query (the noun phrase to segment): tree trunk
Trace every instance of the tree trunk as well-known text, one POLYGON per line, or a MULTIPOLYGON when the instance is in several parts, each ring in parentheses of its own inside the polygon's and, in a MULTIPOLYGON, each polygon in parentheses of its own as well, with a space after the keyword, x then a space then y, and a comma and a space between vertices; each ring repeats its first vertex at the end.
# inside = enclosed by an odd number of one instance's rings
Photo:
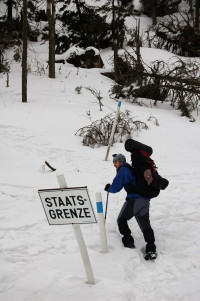
POLYGON ((0 74, 3 70, 2 71, 3 64, 3 48, 1 44, 0 47, 0 74))
POLYGON ((49 78, 55 78, 55 0, 47 0, 47 16, 49 24, 49 78))
POLYGON ((142 76, 156 78, 160 80, 164 80, 174 82, 178 82, 182 84, 186 84, 192 86, 200 87, 200 83, 198 78, 193 78, 187 77, 189 78, 183 78, 179 76, 172 76, 167 74, 165 75, 155 73, 145 72, 147 71, 143 71, 141 72, 137 72, 138 74, 142 76))
POLYGON ((11 0, 7 0, 7 7, 8 11, 7 18, 8 21, 12 21, 12 6, 13 2, 12 4, 13 1, 11 0))
POLYGON ((13 0, 7 0, 7 29, 8 33, 11 33, 12 31, 13 26, 12 23, 12 10, 13 0))
MULTIPOLYGON (((136 50, 137 62, 137 71, 140 72, 142 71, 141 57, 140 52, 140 20, 139 18, 138 25, 136 26, 135 37, 136 50)), ((141 86, 142 84, 142 77, 139 77, 138 80, 138 85, 141 86)))
POLYGON ((75 2, 78 13, 80 20, 82 19, 82 13, 81 12, 79 0, 75 0, 75 2))
POLYGON ((151 10, 152 24, 155 25, 157 24, 157 0, 151 0, 151 10))
POLYGON ((115 4, 115 0, 112 0, 112 29, 113 43, 114 59, 114 71, 115 81, 118 82, 119 75, 118 68, 118 40, 116 30, 116 21, 115 4))
POLYGON ((23 26, 22 33, 23 45, 22 62, 22 102, 27 102, 27 0, 23 0, 23 26))
POLYGON ((157 24, 157 11, 156 13, 157 9, 157 0, 153 0, 151 1, 152 5, 151 9, 152 17, 152 24, 155 25, 157 24))
POLYGON ((199 29, 199 16, 200 18, 199 14, 200 6, 200 1, 198 0, 196 0, 195 3, 195 28, 199 29))

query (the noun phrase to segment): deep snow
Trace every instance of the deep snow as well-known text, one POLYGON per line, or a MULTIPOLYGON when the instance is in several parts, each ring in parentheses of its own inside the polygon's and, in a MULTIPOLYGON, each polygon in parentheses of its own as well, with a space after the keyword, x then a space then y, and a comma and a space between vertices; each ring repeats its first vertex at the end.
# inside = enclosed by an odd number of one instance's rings
MULTIPOLYGON (((92 266, 96 284, 90 285, 86 283, 86 276, 75 236, 71 225, 65 226, 49 226, 38 193, 38 189, 58 188, 56 174, 61 171, 65 176, 68 186, 88 186, 90 197, 96 213, 95 193, 101 191, 105 210, 106 194, 104 188, 105 184, 111 182, 116 173, 112 163, 112 153, 123 152, 129 161, 131 155, 124 150, 123 142, 114 144, 109 155, 109 161, 104 161, 107 147, 95 148, 84 147, 81 142, 82 138, 74 135, 78 129, 117 110, 117 102, 109 97, 109 90, 112 84, 111 80, 101 75, 99 69, 78 69, 68 64, 56 66, 56 79, 49 79, 47 73, 40 76, 36 74, 35 60, 33 52, 29 52, 29 62, 32 70, 28 78, 28 104, 21 103, 21 75, 20 64, 12 63, 10 77, 10 87, 6 88, 6 75, 0 74, 1 93, 0 98, 0 160, 1 164, 0 181, 1 208, 0 213, 1 262, 0 277, 0 301, 65 301, 95 300, 124 301, 197 301, 200 297, 200 263, 199 259, 200 245, 199 239, 200 221, 199 200, 200 190, 199 186, 200 174, 200 144, 199 135, 200 121, 199 116, 195 116, 196 122, 192 123, 167 104, 161 104, 152 108, 151 101, 146 102, 148 106, 137 106, 123 99, 121 111, 130 110, 131 116, 147 123, 149 129, 133 134, 133 138, 152 146, 154 151, 152 157, 159 168, 158 172, 170 181, 170 186, 151 202, 151 222, 155 232, 158 255, 156 262, 146 262, 143 258, 141 250, 145 246, 142 235, 135 221, 131 220, 130 225, 135 239, 136 250, 123 249, 116 223, 116 219, 125 197, 124 192, 109 196, 109 200, 106 227, 109 253, 101 253, 100 239, 98 224, 81 225, 92 266), (84 88, 80 95, 74 90, 78 86, 86 87, 90 86, 102 92, 103 111, 99 111, 99 106, 94 96, 84 88), (46 159, 57 169, 54 173, 44 165, 46 159), (157 118, 160 126, 156 126, 154 118, 148 120, 149 116, 157 118)), ((169 54, 164 51, 142 48, 142 56, 151 59, 161 57, 168 59, 169 54)), ((31 44, 39 53, 38 58, 46 69, 47 45, 31 44)), ((101 51, 106 70, 111 68, 110 61, 111 51, 101 51)))

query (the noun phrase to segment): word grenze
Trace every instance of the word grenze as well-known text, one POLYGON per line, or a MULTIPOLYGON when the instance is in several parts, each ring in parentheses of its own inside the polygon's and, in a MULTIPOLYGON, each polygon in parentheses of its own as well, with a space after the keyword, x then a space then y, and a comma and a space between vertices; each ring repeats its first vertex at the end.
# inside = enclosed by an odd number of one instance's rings
POLYGON ((91 217, 89 208, 88 207, 84 207, 85 203, 87 200, 82 197, 81 195, 76 196, 72 195, 74 196, 56 197, 46 197, 45 200, 46 206, 50 208, 48 211, 49 212, 49 216, 53 219, 64 219, 89 218, 91 217))

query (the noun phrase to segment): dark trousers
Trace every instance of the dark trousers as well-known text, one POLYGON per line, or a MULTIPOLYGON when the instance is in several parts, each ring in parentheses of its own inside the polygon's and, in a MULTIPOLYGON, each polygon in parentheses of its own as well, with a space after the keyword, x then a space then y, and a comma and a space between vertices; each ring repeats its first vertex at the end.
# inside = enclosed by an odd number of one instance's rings
POLYGON ((125 246, 130 243, 135 241, 131 235, 131 231, 128 225, 128 220, 129 220, 134 216, 143 234, 145 242, 147 243, 146 249, 147 253, 149 251, 156 251, 154 232, 151 226, 149 216, 149 206, 150 200, 146 198, 140 198, 138 199, 130 199, 125 201, 117 219, 118 226, 119 230, 119 232, 123 235, 122 240, 125 246))

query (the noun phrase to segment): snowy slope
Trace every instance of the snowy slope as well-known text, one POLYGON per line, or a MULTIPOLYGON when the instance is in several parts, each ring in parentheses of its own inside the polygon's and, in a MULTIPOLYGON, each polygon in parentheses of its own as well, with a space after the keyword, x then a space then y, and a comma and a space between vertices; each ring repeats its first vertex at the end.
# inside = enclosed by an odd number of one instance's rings
MULTIPOLYGON (((85 300, 134 301, 197 301, 200 297, 199 281, 200 277, 200 263, 199 258, 200 244, 199 239, 200 221, 199 200, 200 160, 199 156, 200 146, 199 134, 200 120, 197 115, 195 124, 190 122, 167 104, 161 104, 152 108, 150 100, 147 106, 140 107, 123 100, 121 111, 130 110, 133 117, 147 123, 149 130, 133 133, 133 138, 152 146, 154 151, 152 157, 159 168, 158 171, 170 181, 170 186, 151 202, 151 221, 155 232, 158 255, 156 262, 144 262, 141 250, 145 245, 140 231, 134 219, 130 223, 136 245, 136 250, 124 249, 117 228, 116 219, 126 194, 122 191, 115 195, 110 195, 106 225, 109 253, 103 254, 101 250, 98 224, 86 225, 81 226, 93 269, 96 285, 86 284, 86 276, 75 236, 71 226, 49 226, 38 193, 38 189, 58 187, 56 172, 64 173, 68 186, 88 186, 93 206, 96 212, 95 192, 101 192, 105 209, 106 195, 104 188, 105 184, 111 182, 115 174, 111 157, 112 153, 123 152, 129 162, 129 154, 125 151, 122 143, 115 144, 111 149, 109 160, 104 162, 106 147, 92 149, 81 144, 82 138, 74 135, 78 129, 117 110, 117 102, 109 97, 109 90, 112 84, 111 80, 101 75, 99 69, 78 69, 69 64, 57 65, 57 76, 55 80, 48 78, 47 69, 45 75, 39 76, 32 71, 28 78, 28 103, 21 104, 21 76, 20 65, 13 62, 10 77, 10 87, 6 88, 6 75, 0 74, 1 93, 0 98, 0 160, 1 164, 0 181, 0 227, 1 249, 0 264, 0 301, 62 301, 66 300, 75 301, 85 300), (74 89, 78 86, 91 86, 102 92, 104 108, 101 113, 96 98, 84 88, 79 96, 74 89), (43 165, 46 160, 58 169, 54 173, 43 165), (160 126, 156 126, 154 118, 147 120, 151 116, 158 120, 160 126)), ((39 53, 42 62, 48 53, 46 46, 33 45, 39 53)), ((101 53, 107 70, 111 68, 109 61, 110 53, 105 51, 101 53)), ((155 50, 151 52, 151 60, 153 55, 165 58, 166 52, 155 50)), ((149 51, 144 48, 141 53, 148 59, 149 51)))

